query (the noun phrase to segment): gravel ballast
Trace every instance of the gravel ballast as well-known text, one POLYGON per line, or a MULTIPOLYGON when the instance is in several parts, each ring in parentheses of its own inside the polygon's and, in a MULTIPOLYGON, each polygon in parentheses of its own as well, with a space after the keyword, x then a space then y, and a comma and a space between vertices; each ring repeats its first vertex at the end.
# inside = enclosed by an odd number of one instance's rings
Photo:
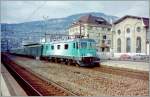
POLYGON ((148 96, 149 94, 149 82, 148 80, 138 79, 130 77, 117 75, 109 73, 102 72, 91 69, 93 68, 89 69, 80 67, 70 66, 53 63, 49 63, 49 62, 31 59, 20 57, 13 57, 16 63, 17 63, 25 67, 29 68, 33 71, 41 75, 46 78, 55 82, 69 90, 79 95, 86 96, 137 96, 135 95, 144 96, 148 96))

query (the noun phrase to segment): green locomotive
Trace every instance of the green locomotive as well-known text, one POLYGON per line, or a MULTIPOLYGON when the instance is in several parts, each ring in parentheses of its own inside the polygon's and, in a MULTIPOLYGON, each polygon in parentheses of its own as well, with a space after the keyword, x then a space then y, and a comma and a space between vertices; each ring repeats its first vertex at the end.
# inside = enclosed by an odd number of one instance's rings
POLYGON ((75 64, 81 66, 94 66, 99 65, 100 60, 97 56, 96 46, 96 42, 92 39, 86 39, 79 38, 75 39, 71 39, 58 41, 48 42, 37 44, 32 44, 24 45, 24 47, 19 49, 13 50, 11 50, 11 53, 15 53, 16 54, 30 56, 34 57, 47 58, 49 60, 60 62, 63 61, 67 63, 70 63, 75 64))

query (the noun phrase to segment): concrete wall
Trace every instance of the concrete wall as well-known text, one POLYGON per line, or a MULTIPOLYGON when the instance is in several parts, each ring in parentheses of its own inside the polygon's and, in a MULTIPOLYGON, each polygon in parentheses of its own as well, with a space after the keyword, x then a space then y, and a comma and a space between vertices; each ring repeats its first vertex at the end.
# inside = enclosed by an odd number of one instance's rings
POLYGON ((1 73, 1 96, 11 96, 11 94, 9 90, 5 80, 4 79, 4 78, 1 73))
POLYGON ((0 77, 1 77, 0 82, 1 82, 0 85, 1 83, 0 89, 1 87, 1 95, 4 96, 27 96, 27 95, 23 89, 22 88, 12 76, 2 64, 0 64, 1 65, 1 69, 2 71, 0 77))

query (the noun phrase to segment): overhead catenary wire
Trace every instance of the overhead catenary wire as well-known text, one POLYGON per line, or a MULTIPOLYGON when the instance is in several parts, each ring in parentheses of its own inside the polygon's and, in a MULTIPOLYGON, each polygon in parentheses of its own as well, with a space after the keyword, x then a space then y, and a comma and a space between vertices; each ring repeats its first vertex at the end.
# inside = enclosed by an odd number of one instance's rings
POLYGON ((31 16, 35 16, 33 15, 40 10, 47 2, 45 0, 44 3, 39 6, 28 16, 26 20, 28 20, 33 17, 31 16))

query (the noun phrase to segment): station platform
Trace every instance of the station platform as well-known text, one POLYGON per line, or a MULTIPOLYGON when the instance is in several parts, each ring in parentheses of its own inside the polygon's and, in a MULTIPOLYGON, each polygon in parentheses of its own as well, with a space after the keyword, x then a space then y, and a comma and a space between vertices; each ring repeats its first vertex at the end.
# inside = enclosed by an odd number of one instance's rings
POLYGON ((109 66, 114 67, 123 68, 136 70, 143 71, 147 71, 145 72, 149 71, 149 65, 150 63, 143 62, 139 62, 125 61, 118 61, 109 60, 101 62, 101 65, 105 66, 109 66))
POLYGON ((1 90, 0 91, 1 91, 0 95, 3 96, 27 96, 26 92, 22 89, 22 88, 12 76, 7 70, 1 62, 1 73, 0 78, 1 76, 1 82, 0 80, 1 84, 1 90))

